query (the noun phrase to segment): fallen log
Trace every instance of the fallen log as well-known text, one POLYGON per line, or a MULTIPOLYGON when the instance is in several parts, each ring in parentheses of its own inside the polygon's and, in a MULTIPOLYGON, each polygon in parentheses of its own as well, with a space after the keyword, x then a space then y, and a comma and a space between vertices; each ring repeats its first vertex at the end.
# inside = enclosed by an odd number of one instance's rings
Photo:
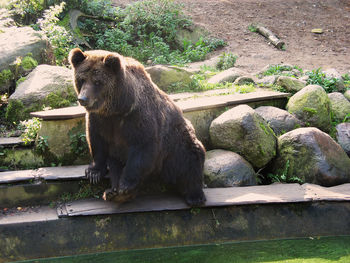
POLYGON ((253 31, 258 33, 262 35, 269 40, 269 42, 273 44, 276 48, 283 50, 285 49, 285 43, 278 38, 274 33, 267 28, 261 25, 258 24, 252 25, 249 27, 254 29, 253 31))

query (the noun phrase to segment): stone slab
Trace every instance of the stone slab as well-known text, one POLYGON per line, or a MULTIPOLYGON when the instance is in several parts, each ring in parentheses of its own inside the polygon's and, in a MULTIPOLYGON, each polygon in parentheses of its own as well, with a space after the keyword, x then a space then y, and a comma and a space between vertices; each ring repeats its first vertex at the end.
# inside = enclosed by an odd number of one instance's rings
POLYGON ((60 120, 76 118, 84 117, 86 113, 86 111, 84 107, 80 106, 71 106, 73 107, 69 107, 63 108, 50 110, 44 111, 33 112, 30 114, 33 118, 34 117, 40 118, 44 120, 60 120))
POLYGON ((48 167, 40 168, 36 170, 23 170, 3 172, 0 173, 0 184, 16 183, 23 181, 29 181, 34 179, 55 180, 62 180, 83 179, 85 176, 85 170, 87 167, 87 165, 82 165, 80 166, 74 166, 52 167, 48 167))
MULTIPOLYGON (((221 107, 229 106, 262 101, 287 98, 289 95, 289 93, 285 93, 270 91, 260 91, 244 94, 218 95, 196 98, 189 98, 185 94, 182 100, 180 94, 169 95, 177 99, 176 103, 184 112, 188 112, 221 107)), ((86 112, 83 106, 74 106, 70 107, 45 111, 33 112, 30 116, 41 118, 44 120, 53 120, 64 119, 79 118, 84 116, 86 112)))

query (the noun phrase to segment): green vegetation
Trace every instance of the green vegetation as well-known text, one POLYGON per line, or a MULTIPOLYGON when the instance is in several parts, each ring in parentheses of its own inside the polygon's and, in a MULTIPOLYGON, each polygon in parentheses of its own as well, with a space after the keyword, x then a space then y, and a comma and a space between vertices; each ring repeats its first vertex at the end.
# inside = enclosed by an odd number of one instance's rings
POLYGON ((290 164, 289 160, 287 160, 285 166, 285 167, 281 173, 277 174, 268 173, 266 176, 259 175, 259 178, 258 178, 260 182, 272 183, 277 183, 275 182, 282 183, 297 183, 302 184, 304 183, 302 179, 301 179, 296 176, 289 176, 288 173, 288 169, 289 171, 290 164))
POLYGON ((192 20, 182 12, 182 5, 170 0, 155 0, 137 1, 123 8, 113 6, 110 0, 81 1, 75 0, 30 0, 26 1, 12 0, 7 7, 17 22, 21 24, 30 24, 36 29, 41 29, 46 35, 53 49, 54 59, 58 65, 67 64, 67 56, 70 49, 78 44, 75 36, 86 40, 92 49, 103 49, 120 53, 126 56, 131 56, 144 63, 151 61, 155 64, 183 64, 204 59, 208 53, 226 44, 223 40, 212 38, 201 38, 194 43, 185 39, 182 43, 178 43, 177 35, 179 30, 189 28, 192 24, 192 20), (86 14, 79 19, 78 26, 74 31, 70 28, 68 11, 72 9, 78 9, 86 14))
POLYGON ((263 73, 264 76, 276 75, 280 75, 287 76, 296 77, 294 73, 291 71, 295 70, 299 71, 302 75, 303 71, 300 67, 296 66, 282 65, 278 64, 276 65, 272 65, 264 72, 263 73))
POLYGON ((173 263, 177 262, 208 263, 250 263, 254 262, 261 263, 268 263, 272 262, 277 263, 345 263, 350 262, 350 236, 343 236, 341 237, 328 237, 300 239, 247 242, 190 246, 164 248, 122 251, 101 253, 48 259, 41 259, 26 261, 24 262, 46 262, 50 263, 57 262, 63 263, 98 262, 110 263, 114 262, 123 263, 129 262, 138 263, 173 263))
POLYGON ((79 122, 77 126, 71 129, 68 133, 70 140, 70 142, 71 152, 78 157, 81 156, 85 156, 89 154, 89 150, 84 129, 83 124, 82 122, 79 122))
POLYGON ((21 130, 23 130, 23 132, 21 136, 22 141, 27 145, 33 142, 37 138, 37 134, 41 127, 41 120, 37 118, 32 118, 32 119, 21 121, 19 125, 21 130))
POLYGON ((237 55, 235 55, 229 52, 230 53, 225 53, 225 52, 220 55, 219 60, 216 66, 216 68, 220 70, 225 70, 234 67, 235 64, 237 59, 237 55))
POLYGON ((331 93, 332 92, 337 91, 337 84, 340 80, 336 78, 334 78, 326 77, 325 72, 324 74, 321 70, 321 68, 319 68, 306 73, 309 77, 308 81, 307 82, 308 85, 313 84, 321 86, 327 93, 331 93))

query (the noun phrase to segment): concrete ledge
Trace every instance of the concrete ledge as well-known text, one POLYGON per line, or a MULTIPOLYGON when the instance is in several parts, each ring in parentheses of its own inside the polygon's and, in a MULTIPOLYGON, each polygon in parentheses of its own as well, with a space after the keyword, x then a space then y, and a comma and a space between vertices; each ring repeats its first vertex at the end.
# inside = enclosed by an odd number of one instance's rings
POLYGON ((35 211, 26 212, 21 215, 7 216, 0 218, 0 262, 7 262, 17 260, 73 255, 121 250, 218 243, 237 241, 258 240, 323 236, 350 235, 350 229, 348 221, 350 214, 350 202, 326 202, 311 202, 274 204, 276 203, 250 205, 228 206, 188 210, 128 213, 93 216, 78 216, 62 218, 58 218, 53 209, 47 208, 42 208, 35 211))

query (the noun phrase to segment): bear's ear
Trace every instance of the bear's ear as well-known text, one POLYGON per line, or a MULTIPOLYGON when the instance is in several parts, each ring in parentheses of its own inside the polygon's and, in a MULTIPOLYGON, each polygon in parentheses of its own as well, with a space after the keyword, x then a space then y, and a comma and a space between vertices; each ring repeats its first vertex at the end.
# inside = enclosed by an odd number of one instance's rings
POLYGON ((85 60, 86 56, 79 48, 75 48, 71 50, 69 54, 69 60, 70 64, 74 67, 77 67, 81 62, 85 60))
POLYGON ((123 62, 122 62, 120 57, 116 55, 112 54, 107 54, 109 55, 106 55, 103 61, 106 66, 115 71, 119 71, 123 69, 124 67, 123 62))

